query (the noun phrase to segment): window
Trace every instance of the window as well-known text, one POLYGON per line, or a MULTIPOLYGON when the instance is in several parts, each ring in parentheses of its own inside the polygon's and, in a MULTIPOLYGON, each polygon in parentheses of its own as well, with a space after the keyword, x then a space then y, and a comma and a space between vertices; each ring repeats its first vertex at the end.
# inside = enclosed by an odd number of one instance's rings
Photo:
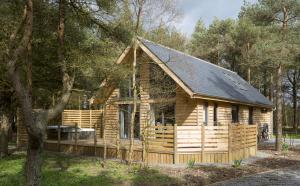
POLYGON ((239 106, 237 105, 232 105, 232 122, 234 123, 238 123, 239 121, 239 106))
POLYGON ((249 113, 248 120, 248 124, 251 125, 253 124, 253 107, 249 107, 249 113))
POLYGON ((213 116, 214 126, 217 126, 218 125, 217 121, 218 123, 217 114, 217 110, 218 106, 215 102, 213 112, 213 116))
POLYGON ((175 104, 171 103, 173 104, 152 104, 151 107, 150 119, 151 118, 150 124, 159 125, 174 125, 175 123, 175 104))
MULTIPOLYGON (((133 107, 133 105, 125 104, 123 105, 119 105, 119 122, 120 138, 124 139, 128 139, 130 134, 130 125, 131 115, 133 107)), ((137 105, 137 108, 135 116, 134 131, 134 138, 139 138, 140 136, 140 118, 139 105, 137 105)))
POLYGON ((149 79, 150 83, 150 88, 149 90, 150 98, 168 98, 175 97, 176 95, 176 84, 172 78, 168 75, 157 65, 153 63, 152 62, 149 66, 150 70, 150 75, 149 79))
POLYGON ((205 102, 203 108, 203 119, 204 125, 207 125, 208 121, 208 104, 209 103, 205 102))

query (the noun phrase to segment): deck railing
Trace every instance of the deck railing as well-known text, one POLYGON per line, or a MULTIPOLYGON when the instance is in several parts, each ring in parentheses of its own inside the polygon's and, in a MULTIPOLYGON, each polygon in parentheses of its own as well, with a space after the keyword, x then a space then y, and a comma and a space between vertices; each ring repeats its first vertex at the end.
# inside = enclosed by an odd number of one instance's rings
POLYGON ((228 160, 236 159, 247 156, 246 154, 252 154, 248 151, 249 147, 254 147, 255 151, 257 147, 257 125, 239 124, 227 124, 229 125, 217 126, 207 126, 203 125, 199 126, 177 126, 175 130, 176 132, 175 149, 174 154, 200 154, 201 152, 203 158, 204 153, 217 152, 223 152, 228 154, 228 160))

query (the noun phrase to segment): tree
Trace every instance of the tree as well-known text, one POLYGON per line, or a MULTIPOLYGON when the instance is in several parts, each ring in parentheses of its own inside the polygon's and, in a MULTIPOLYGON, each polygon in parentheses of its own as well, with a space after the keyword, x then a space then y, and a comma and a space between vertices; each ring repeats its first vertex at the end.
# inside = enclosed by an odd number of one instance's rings
MULTIPOLYGON (((86 40, 87 30, 97 30, 96 27, 104 34, 110 37, 121 38, 122 35, 115 34, 121 29, 114 29, 106 22, 97 18, 94 11, 81 7, 90 3, 83 1, 77 2, 73 1, 59 0, 58 10, 55 2, 27 0, 25 4, 10 1, 3 5, 1 3, 1 8, 9 3, 8 10, 12 10, 16 4, 20 7, 24 6, 24 11, 21 21, 17 22, 12 21, 8 22, 10 26, 5 33, 14 32, 1 39, 1 45, 5 50, 1 51, 1 58, 5 68, 8 69, 8 77, 16 94, 20 106, 20 110, 23 117, 23 122, 29 137, 27 152, 26 166, 25 170, 26 174, 27 185, 41 185, 41 169, 42 161, 41 153, 43 149, 43 142, 45 135, 45 130, 48 122, 62 112, 69 99, 74 82, 74 74, 70 75, 70 72, 79 71, 84 71, 84 68, 77 68, 82 59, 77 56, 85 57, 91 54, 83 50, 89 48, 77 46, 85 40, 86 40), (39 102, 39 95, 34 93, 41 87, 48 89, 45 87, 53 86, 59 89, 62 83, 62 89, 56 96, 61 98, 52 105, 47 102, 40 110, 34 110, 33 106, 43 105, 39 102), (56 74, 58 72, 62 74, 62 79, 61 84, 56 82, 52 85, 48 84, 49 76, 56 74), (51 50, 42 51, 43 47, 34 47, 42 45, 51 50), (43 62, 48 62, 46 66, 43 66, 43 62), (48 71, 42 71, 46 69, 52 69, 48 71), (47 16, 40 16, 44 13, 47 16), (49 60, 54 62, 49 64, 49 60), (85 55, 80 55, 84 53, 88 53, 85 55), (44 75, 50 72, 52 74, 44 75), (36 31, 34 35, 31 34, 36 31)), ((14 18, 19 19, 20 8, 15 11, 8 11, 7 17, 1 17, 1 21, 6 18, 12 14, 16 14, 14 18)), ((98 6, 102 6, 103 0, 98 6)), ((94 43, 89 43, 90 47, 94 43)), ((57 80, 60 78, 52 78, 57 80)), ((95 8, 97 4, 92 7, 95 8)), ((50 91, 49 94, 54 93, 50 91)), ((104 12, 99 10, 98 12, 104 12)))
POLYGON ((297 0, 283 0, 279 1, 265 0, 260 0, 259 2, 253 5, 248 5, 244 6, 241 13, 241 17, 245 16, 251 19, 259 25, 275 26, 272 28, 281 27, 281 30, 278 30, 278 34, 277 39, 272 39, 272 41, 265 45, 274 44, 274 47, 266 47, 274 51, 276 53, 272 53, 273 57, 272 62, 276 64, 276 126, 277 130, 276 141, 276 150, 279 151, 281 150, 282 142, 282 106, 283 102, 282 83, 282 67, 286 65, 286 62, 290 62, 289 61, 288 55, 286 50, 288 43, 287 44, 286 39, 288 32, 288 28, 293 26, 296 20, 298 20, 300 16, 300 2, 297 0), (282 56, 283 52, 285 54, 282 56))
POLYGON ((213 23, 209 27, 206 31, 203 24, 201 21, 198 21, 196 26, 195 31, 192 36, 190 47, 191 49, 190 53, 195 56, 209 61, 212 63, 225 67, 229 68, 235 71, 238 71, 238 67, 237 62, 234 56, 236 52, 234 45, 234 41, 232 36, 235 26, 235 21, 230 19, 222 20, 214 19, 213 23))

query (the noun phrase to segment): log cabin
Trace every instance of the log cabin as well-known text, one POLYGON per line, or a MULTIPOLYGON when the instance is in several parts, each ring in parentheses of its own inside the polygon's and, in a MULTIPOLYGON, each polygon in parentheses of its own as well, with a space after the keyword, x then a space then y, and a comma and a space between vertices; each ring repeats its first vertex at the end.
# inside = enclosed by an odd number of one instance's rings
MULTIPOLYGON (((136 76, 138 91, 134 136, 139 141, 142 135, 149 136, 149 149, 171 149, 176 154, 171 162, 184 163, 192 159, 198 162, 226 162, 236 159, 245 158, 256 154, 257 146, 257 130, 264 125, 273 130, 272 103, 257 90, 236 73, 216 65, 142 38, 138 38, 136 53, 137 72, 136 76)), ((113 139, 117 137, 128 139, 129 133, 130 117, 133 102, 130 77, 127 85, 114 89, 107 102, 105 120, 106 130, 105 134, 107 138, 113 139)), ((120 65, 132 65, 134 54, 134 48, 130 45, 122 54, 116 62, 120 65)), ((272 135, 272 130, 269 130, 269 135, 272 135)))
POLYGON ((269 135, 272 135, 273 124, 272 103, 257 90, 236 73, 211 63, 139 37, 134 44, 127 47, 117 60, 115 64, 127 66, 132 69, 134 60, 136 63, 136 72, 135 77, 136 81, 137 99, 133 100, 132 83, 132 75, 111 90, 103 109, 99 111, 75 111, 65 110, 62 116, 62 125, 70 125, 77 123, 81 127, 96 129, 94 143, 95 149, 91 143, 85 142, 80 143, 75 139, 76 145, 70 141, 58 142, 61 146, 57 149, 57 143, 50 140, 45 142, 45 148, 49 150, 68 152, 75 152, 89 155, 106 156, 112 158, 126 159, 129 141, 131 116, 134 101, 138 104, 134 121, 134 161, 144 161, 151 164, 182 164, 191 161, 209 163, 229 163, 235 160, 243 159, 255 155, 257 151, 257 138, 259 128, 266 124, 269 129, 269 135))

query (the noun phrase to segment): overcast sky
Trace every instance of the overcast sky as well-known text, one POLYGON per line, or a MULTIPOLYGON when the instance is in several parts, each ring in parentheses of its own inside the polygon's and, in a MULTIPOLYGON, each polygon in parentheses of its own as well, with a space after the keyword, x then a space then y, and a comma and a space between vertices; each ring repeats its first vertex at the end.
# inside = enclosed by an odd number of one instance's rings
MULTIPOLYGON (((196 23, 200 18, 204 22, 207 27, 213 20, 215 16, 216 17, 220 19, 232 18, 236 19, 240 10, 240 9, 243 4, 243 0, 179 0, 179 4, 178 6, 182 8, 184 15, 180 22, 175 25, 180 31, 184 32, 187 36, 191 35, 194 29, 196 23)), ((252 3, 257 2, 257 0, 248 0, 246 1, 252 3)))

